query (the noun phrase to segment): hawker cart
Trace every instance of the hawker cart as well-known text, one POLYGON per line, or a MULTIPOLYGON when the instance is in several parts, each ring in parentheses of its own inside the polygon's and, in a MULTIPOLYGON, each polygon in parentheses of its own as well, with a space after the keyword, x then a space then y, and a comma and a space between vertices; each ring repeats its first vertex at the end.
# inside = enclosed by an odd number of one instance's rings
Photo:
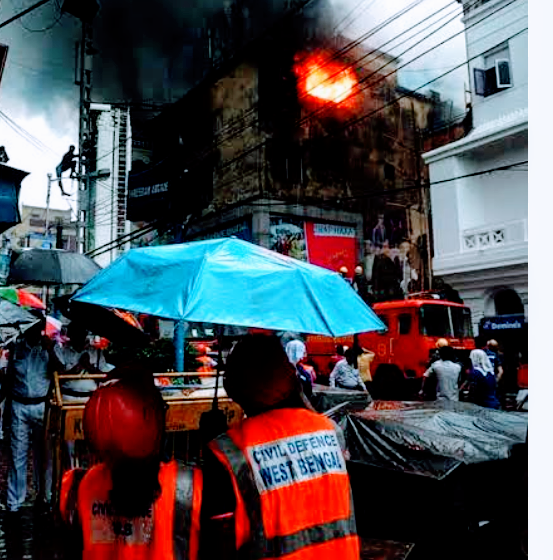
MULTIPOLYGON (((46 408, 45 417, 46 449, 52 459, 52 506, 56 507, 59 503, 63 472, 72 466, 88 466, 97 460, 86 447, 81 447, 80 454, 72 458, 68 456, 68 442, 78 442, 84 444, 83 421, 83 413, 87 399, 83 398, 75 399, 63 396, 61 390, 61 382, 79 379, 91 379, 101 382, 106 379, 106 374, 72 375, 59 375, 55 372, 53 395, 46 408)), ((163 397, 168 406, 166 416, 166 432, 171 436, 182 434, 183 444, 178 458, 187 462, 191 460, 197 448, 193 437, 199 429, 201 415, 212 408, 213 397, 210 393, 214 391, 207 386, 186 384, 181 387, 161 391, 163 397)), ((243 418, 243 414, 241 408, 220 390, 218 398, 219 409, 223 411, 229 427, 243 418)), ((198 378, 207 379, 215 377, 215 373, 180 372, 154 374, 154 378, 198 378)), ((175 447, 170 441, 166 448, 167 458, 175 457, 175 447)))

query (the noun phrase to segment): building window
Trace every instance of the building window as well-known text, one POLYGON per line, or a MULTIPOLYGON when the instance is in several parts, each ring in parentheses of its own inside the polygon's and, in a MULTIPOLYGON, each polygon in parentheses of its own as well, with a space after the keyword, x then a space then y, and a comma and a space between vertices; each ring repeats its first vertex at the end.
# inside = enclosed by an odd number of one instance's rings
POLYGON ((484 68, 474 68, 474 88, 475 94, 486 97, 492 95, 512 86, 512 75, 508 44, 503 44, 485 53, 483 57, 484 68))
POLYGON ((402 335, 407 335, 410 333, 411 327, 411 322, 412 318, 410 314, 400 314, 398 318, 399 328, 399 334, 402 335))

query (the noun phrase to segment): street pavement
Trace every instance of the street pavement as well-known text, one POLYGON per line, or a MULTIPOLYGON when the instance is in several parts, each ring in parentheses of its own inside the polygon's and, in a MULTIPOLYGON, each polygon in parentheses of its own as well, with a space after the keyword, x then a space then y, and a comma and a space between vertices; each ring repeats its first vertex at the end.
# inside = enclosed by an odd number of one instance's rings
POLYGON ((14 518, 7 512, 6 503, 8 463, 8 455, 9 449, 7 440, 2 440, 0 444, 0 559, 19 560, 27 559, 40 560, 55 560, 60 559, 59 534, 55 529, 52 515, 36 514, 33 506, 36 494, 30 469, 31 461, 29 461, 28 478, 28 493, 26 501, 20 511, 20 515, 14 518))

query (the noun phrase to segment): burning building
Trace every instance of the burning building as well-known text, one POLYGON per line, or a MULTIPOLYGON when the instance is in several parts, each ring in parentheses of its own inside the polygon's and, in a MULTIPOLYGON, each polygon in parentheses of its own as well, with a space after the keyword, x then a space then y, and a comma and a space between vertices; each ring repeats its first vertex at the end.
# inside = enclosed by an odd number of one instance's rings
POLYGON ((385 298, 423 288, 431 252, 427 192, 422 186, 428 178, 420 156, 420 132, 438 118, 444 104, 434 96, 422 96, 398 87, 395 59, 384 52, 346 44, 346 39, 326 36, 326 28, 296 17, 251 43, 236 57, 219 61, 198 85, 154 120, 151 127, 153 143, 152 166, 129 176, 128 219, 153 222, 162 218, 187 225, 181 233, 181 240, 234 235, 329 268, 347 267, 351 275, 356 264, 362 263, 378 297, 385 298))

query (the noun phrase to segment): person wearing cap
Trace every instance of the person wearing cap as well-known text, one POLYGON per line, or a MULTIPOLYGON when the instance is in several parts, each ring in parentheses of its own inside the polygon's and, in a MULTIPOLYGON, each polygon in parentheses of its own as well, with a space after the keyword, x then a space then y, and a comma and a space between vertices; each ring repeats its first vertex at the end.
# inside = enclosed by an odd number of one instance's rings
POLYGON ((162 462, 166 404, 154 384, 152 374, 135 368, 120 369, 110 373, 111 379, 96 390, 85 406, 83 421, 85 438, 101 461, 89 470, 74 469, 64 473, 60 501, 60 515, 67 527, 68 558, 81 557, 85 560, 197 560, 199 552, 199 519, 201 508, 202 476, 200 469, 186 467, 174 460, 162 462))
POLYGON ((352 282, 348 275, 349 275, 349 271, 347 267, 345 266, 341 266, 338 272, 350 285, 352 282))
POLYGON ((359 265, 354 268, 354 275, 352 283, 352 286, 354 289, 367 305, 371 304, 372 300, 371 295, 369 291, 369 283, 365 275, 363 267, 359 265))
MULTIPOLYGON (((359 546, 349 479, 337 429, 331 420, 313 410, 302 393, 294 368, 276 336, 253 336, 245 338, 236 345, 226 363, 224 385, 228 395, 243 408, 247 418, 208 444, 212 461, 217 461, 227 476, 227 481, 205 470, 205 488, 212 488, 213 497, 204 500, 202 520, 232 514, 233 538, 228 540, 240 558, 293 558, 299 560, 317 558, 359 559, 359 546), (225 511, 217 497, 224 488, 231 489, 234 497, 231 511, 225 511)), ((202 522, 202 533, 209 542, 218 538, 202 522)))

